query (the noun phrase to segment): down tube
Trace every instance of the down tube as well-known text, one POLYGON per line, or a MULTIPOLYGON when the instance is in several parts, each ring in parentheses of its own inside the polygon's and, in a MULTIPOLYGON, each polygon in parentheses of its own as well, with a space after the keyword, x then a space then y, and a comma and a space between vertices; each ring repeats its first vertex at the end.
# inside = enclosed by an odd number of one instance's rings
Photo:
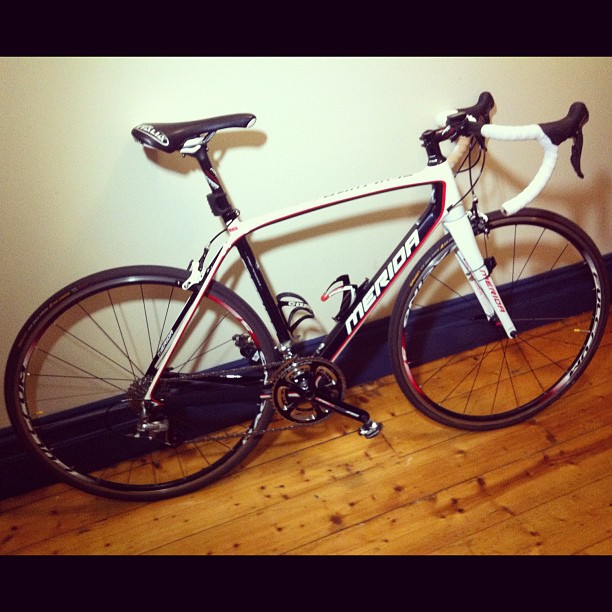
POLYGON ((410 229, 394 251, 377 272, 360 290, 348 312, 335 326, 321 345, 317 347, 316 355, 332 361, 336 359, 344 349, 375 307, 392 285, 406 266, 410 262, 431 233, 441 220, 444 210, 445 182, 434 182, 432 186, 432 193, 429 205, 425 211, 410 229))

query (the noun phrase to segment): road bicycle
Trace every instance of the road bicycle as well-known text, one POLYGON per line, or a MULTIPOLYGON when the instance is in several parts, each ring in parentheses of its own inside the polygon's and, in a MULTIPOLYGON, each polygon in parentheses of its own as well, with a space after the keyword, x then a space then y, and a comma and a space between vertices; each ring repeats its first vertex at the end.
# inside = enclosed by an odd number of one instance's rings
POLYGON ((157 266, 126 266, 87 276, 58 291, 33 313, 17 336, 9 356, 5 377, 6 405, 13 426, 26 448, 60 479, 90 494, 124 500, 154 501, 192 492, 227 475, 246 459, 266 432, 316 424, 336 413, 355 421, 359 434, 368 439, 380 433, 384 424, 345 400, 346 380, 337 360, 395 282, 404 276, 388 322, 388 348, 394 375, 407 398, 421 412, 443 425, 471 430, 487 430, 510 426, 529 419, 558 399, 581 376, 596 351, 605 329, 610 297, 604 261, 592 239, 573 222, 556 213, 527 206, 545 186, 555 167, 559 145, 572 138, 571 162, 579 177, 584 125, 590 115, 582 102, 572 104, 566 117, 555 122, 518 126, 498 126, 489 122, 494 98, 484 91, 475 105, 444 113, 436 127, 420 135, 428 165, 414 174, 361 186, 246 221, 233 205, 212 164, 208 144, 219 130, 250 127, 256 119, 252 114, 235 114, 188 122, 141 124, 131 131, 136 141, 154 150, 196 158, 209 186, 208 205, 223 227, 185 269, 157 266), (372 278, 354 285, 347 274, 339 276, 322 296, 323 301, 337 295, 340 305, 331 330, 313 343, 299 340, 299 328, 315 311, 297 292, 274 295, 248 240, 257 230, 374 195, 411 189, 423 185, 430 199, 372 278), (526 188, 494 212, 483 213, 474 189, 486 162, 486 139, 538 141, 544 149, 542 165, 526 188), (246 300, 216 278, 229 252, 238 252, 270 321, 266 324, 246 300), (470 188, 460 193, 458 173, 467 173, 470 188), (441 151, 445 141, 455 146, 448 158, 441 151), (430 236, 439 227, 443 237, 430 236))

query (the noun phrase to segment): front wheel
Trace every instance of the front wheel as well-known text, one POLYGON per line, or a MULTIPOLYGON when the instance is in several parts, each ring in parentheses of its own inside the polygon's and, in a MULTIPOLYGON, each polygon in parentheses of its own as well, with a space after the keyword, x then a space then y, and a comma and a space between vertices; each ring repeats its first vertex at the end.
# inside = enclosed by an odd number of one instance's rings
POLYGON ((5 378, 6 403, 11 422, 27 448, 60 479, 91 494, 123 500, 151 501, 188 493, 221 478, 245 459, 259 441, 275 410, 270 401, 262 398, 261 389, 266 380, 266 364, 273 362, 274 346, 267 329, 249 305, 226 287, 213 282, 156 387, 157 403, 142 401, 148 385, 147 369, 168 336, 175 319, 192 293, 181 288, 187 272, 160 266, 137 266, 112 270, 88 276, 55 294, 30 317, 17 337, 9 357, 5 378))
POLYGON ((509 426, 528 419, 555 401, 576 382, 595 353, 605 329, 609 306, 609 286, 603 260, 593 241, 574 223, 554 213, 528 208, 508 218, 496 211, 477 230, 477 242, 492 271, 491 276, 518 332, 517 338, 509 339, 497 321, 488 321, 455 258, 456 246, 450 235, 444 236, 423 256, 400 291, 390 322, 389 341, 394 374, 405 395, 419 410, 434 420, 453 427, 474 430, 485 430, 509 426))

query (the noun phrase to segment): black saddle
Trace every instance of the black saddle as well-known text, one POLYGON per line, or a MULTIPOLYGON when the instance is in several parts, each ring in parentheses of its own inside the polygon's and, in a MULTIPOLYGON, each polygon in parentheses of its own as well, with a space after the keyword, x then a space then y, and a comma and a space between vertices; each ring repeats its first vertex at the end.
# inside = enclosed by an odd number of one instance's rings
POLYGON ((132 129, 131 134, 141 144, 169 153, 182 149, 189 140, 195 138, 215 132, 221 129, 232 128, 243 128, 250 127, 256 119, 254 115, 245 113, 240 113, 193 121, 176 123, 147 123, 139 125, 132 129))

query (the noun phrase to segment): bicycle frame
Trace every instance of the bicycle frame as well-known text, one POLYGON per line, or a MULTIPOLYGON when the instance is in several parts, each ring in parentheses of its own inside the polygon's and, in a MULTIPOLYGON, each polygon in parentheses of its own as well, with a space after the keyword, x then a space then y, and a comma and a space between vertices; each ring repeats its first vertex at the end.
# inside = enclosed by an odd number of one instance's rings
MULTIPOLYGON (((604 337, 611 298, 605 261, 589 234, 560 213, 527 206, 548 181, 560 142, 573 139, 571 162, 580 177, 581 129, 588 119, 587 106, 577 101, 560 121, 522 126, 492 126, 489 122, 494 99, 484 91, 474 106, 438 116, 439 128, 421 133, 428 166, 407 176, 374 182, 244 221, 228 198, 209 157, 207 144, 218 130, 250 127, 256 117, 243 113, 177 123, 140 124, 131 131, 137 142, 162 152, 186 154, 197 159, 211 189, 207 197, 211 213, 223 222, 187 270, 163 265, 120 266, 90 274, 54 292, 26 320, 10 348, 4 377, 5 401, 12 426, 28 452, 61 480, 87 493, 120 500, 155 501, 196 491, 239 469, 267 432, 286 441, 302 439, 282 432, 321 422, 336 413, 359 423, 357 434, 371 440, 385 427, 389 410, 367 406, 348 387, 391 372, 401 394, 426 418, 450 428, 484 432, 526 422, 559 399, 583 374, 604 337), (313 231, 319 235, 311 260, 320 264, 309 276, 339 274, 320 298, 342 295, 332 323, 309 339, 316 326, 302 321, 315 315, 303 297, 277 288, 274 270, 259 270, 260 253, 266 261, 270 245, 286 244, 313 231), (546 152, 541 167, 526 188, 489 215, 480 211, 473 191, 484 170, 488 137, 499 140, 538 140, 546 152), (347 355, 368 332, 366 322, 390 305, 387 349, 388 367, 382 373, 369 354, 363 364, 347 355), (319 238, 348 225, 366 240, 356 240, 352 231, 343 258, 374 248, 376 263, 326 265, 319 238), (252 291, 235 272, 235 255, 242 261, 258 295, 257 304, 248 304, 252 291), (520 330, 519 335, 495 287, 494 277, 520 330), (384 221, 382 236, 373 239, 371 223, 384 221), (439 149, 442 143, 456 144, 447 160, 439 149), (240 280, 238 289, 225 285, 227 279, 240 280), (466 183, 456 178, 462 170, 468 173, 466 183)), ((305 249, 286 260, 287 272, 303 268, 305 249)))
MULTIPOLYGON (((373 277, 365 282, 348 310, 317 347, 315 355, 333 362, 346 347, 403 270, 413 259, 441 221, 448 219, 450 210, 459 211, 459 216, 467 220, 453 172, 448 161, 427 166, 419 172, 399 178, 383 180, 337 193, 245 221, 241 220, 236 210, 226 218, 228 237, 206 269, 203 269, 203 255, 198 268, 192 260, 190 277, 183 283, 184 290, 199 283, 199 287, 189 300, 162 344, 146 375, 153 377, 145 399, 155 401, 152 392, 173 351, 189 324, 217 272, 232 248, 236 248, 252 279, 278 337, 280 350, 290 356, 292 337, 270 289, 261 272, 247 238, 258 230, 290 219, 344 203, 394 191, 430 185, 433 190, 429 204, 373 277)), ((456 238, 460 253, 473 247, 459 234, 456 238)), ((476 266, 467 258, 472 272, 482 265, 482 256, 476 266)), ((504 310, 502 305, 493 303, 489 310, 504 310)), ((221 190, 216 180, 210 188, 221 190)), ((475 240, 470 225, 469 236, 475 240)), ((209 173, 205 171, 207 179, 211 185, 209 173)), ((473 278, 483 290, 483 285, 473 278)))

